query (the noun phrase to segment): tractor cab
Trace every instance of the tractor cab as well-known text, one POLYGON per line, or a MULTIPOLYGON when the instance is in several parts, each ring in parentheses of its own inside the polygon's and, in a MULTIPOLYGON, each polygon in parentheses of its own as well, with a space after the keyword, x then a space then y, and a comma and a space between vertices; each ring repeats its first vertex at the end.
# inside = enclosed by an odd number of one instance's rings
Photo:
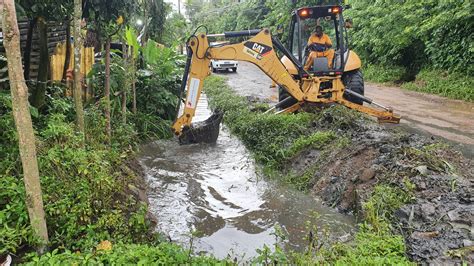
POLYGON ((341 75, 345 68, 349 54, 347 43, 346 25, 342 14, 344 7, 337 5, 330 5, 326 6, 304 7, 293 11, 288 39, 287 48, 300 63, 309 67, 308 71, 318 76, 327 75, 341 75), (308 40, 315 31, 318 26, 322 27, 323 33, 329 37, 332 47, 317 44, 308 46, 308 40), (312 51, 315 52, 312 58, 314 60, 311 64, 307 62, 309 56, 312 51))

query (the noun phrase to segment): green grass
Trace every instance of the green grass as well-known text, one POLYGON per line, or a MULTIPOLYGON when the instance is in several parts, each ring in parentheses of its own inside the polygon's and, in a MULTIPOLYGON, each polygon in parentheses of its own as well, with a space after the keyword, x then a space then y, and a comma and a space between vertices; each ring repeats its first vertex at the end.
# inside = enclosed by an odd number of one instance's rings
POLYGON ((454 99, 457 99, 474 102, 474 77, 463 73, 451 73, 447 71, 424 69, 417 74, 415 80, 410 82, 403 82, 406 72, 404 68, 396 66, 367 65, 363 68, 364 78, 367 81, 392 84, 394 83, 401 84, 401 87, 405 89, 410 90, 438 95, 454 99))
POLYGON ((392 66, 374 65, 370 65, 363 66, 362 70, 364 75, 364 80, 381 83, 393 83, 402 80, 403 76, 405 75, 406 71, 403 67, 392 66))
POLYGON ((403 84, 402 88, 410 90, 435 94, 454 99, 457 99, 474 102, 474 77, 465 74, 457 73, 448 73, 447 71, 433 70, 428 70, 424 69, 418 74, 415 81, 403 84))
POLYGON ((382 184, 375 187, 370 198, 363 204, 363 209, 365 218, 365 222, 369 224, 373 229, 373 231, 380 233, 386 232, 390 232, 390 222, 392 219, 393 212, 400 208, 400 207, 411 200, 411 187, 409 183, 405 183, 402 188, 386 184, 382 184))

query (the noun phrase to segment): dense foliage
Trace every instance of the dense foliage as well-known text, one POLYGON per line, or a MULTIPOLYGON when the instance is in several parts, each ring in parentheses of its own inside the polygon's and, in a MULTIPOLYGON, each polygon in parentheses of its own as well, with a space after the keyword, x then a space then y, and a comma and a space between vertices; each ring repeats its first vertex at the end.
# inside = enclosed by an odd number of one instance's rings
MULTIPOLYGON (((127 167, 126 159, 132 152, 128 147, 134 143, 133 139, 136 134, 132 127, 117 125, 116 129, 125 135, 114 139, 114 146, 123 148, 109 149, 99 141, 104 138, 104 131, 94 127, 103 125, 103 116, 93 106, 87 109, 87 132, 95 131, 84 145, 81 135, 75 133, 73 120, 69 114, 73 110, 72 99, 59 97, 59 93, 51 93, 47 104, 49 112, 33 116, 39 144, 38 156, 46 213, 51 247, 63 249, 84 250, 92 248, 102 239, 127 242, 148 240, 155 237, 146 233, 150 222, 145 219, 146 208, 134 198, 122 193, 128 190, 128 185, 137 182, 134 172, 127 167)), ((19 250, 24 250, 36 242, 33 238, 26 211, 24 187, 21 177, 21 166, 18 159, 18 151, 16 135, 13 125, 9 95, 2 92, 1 101, 0 126, 2 130, 2 154, 7 155, 0 166, 1 183, 0 220, 2 224, 0 235, 2 236, 0 253, 11 252, 15 253, 19 250)))
MULTIPOLYGON (((172 49, 158 47, 155 42, 149 41, 143 50, 143 68, 139 71, 137 87, 137 113, 126 112, 129 118, 126 123, 121 119, 122 92, 130 86, 130 70, 126 61, 115 50, 112 56, 111 72, 112 106, 112 142, 108 144, 102 107, 104 72, 103 60, 98 62, 88 77, 91 90, 96 97, 88 100, 85 106, 86 129, 84 135, 76 132, 74 123, 75 117, 72 98, 66 96, 65 89, 61 84, 48 86, 45 106, 41 111, 31 108, 38 146, 38 162, 50 242, 49 247, 57 251, 39 259, 40 263, 78 260, 88 264, 108 261, 117 263, 135 261, 137 254, 147 255, 143 259, 150 261, 167 261, 186 262, 193 258, 187 251, 161 241, 158 235, 151 232, 152 227, 151 220, 147 218, 147 208, 137 195, 143 186, 132 159, 140 140, 152 138, 166 138, 171 136, 169 126, 175 115, 181 66, 179 58, 172 49), (90 254, 102 240, 123 244, 116 247, 117 253, 104 253, 99 258, 90 254), (128 257, 123 257, 123 250, 129 248, 125 244, 144 244, 128 257), (156 252, 166 253, 168 257, 157 258, 156 252), (71 255, 77 251, 84 255, 71 255), (157 245, 156 249, 145 245, 157 245)), ((14 125, 10 92, 2 89, 0 95, 0 206, 0 254, 20 254, 20 260, 31 260, 22 254, 31 251, 37 240, 33 236, 25 203, 25 189, 22 179, 22 171, 19 157, 17 133, 14 125)), ((126 100, 127 110, 131 110, 131 94, 128 90, 126 100)))
MULTIPOLYGON (((453 71, 458 71, 470 74, 474 73, 474 34, 472 30, 474 23, 472 10, 474 4, 470 1, 439 1, 435 0, 421 1, 387 1, 365 0, 352 0, 347 2, 353 6, 344 15, 353 19, 354 27, 350 32, 352 43, 355 48, 367 63, 401 66, 412 72, 407 73, 415 75, 422 67, 426 66, 453 71)), ((265 27, 275 28, 279 25, 288 28, 291 11, 299 7, 323 4, 332 4, 338 1, 298 1, 295 5, 287 1, 267 1, 252 0, 237 4, 230 4, 225 1, 212 1, 204 3, 198 6, 199 1, 190 1, 189 13, 193 27, 202 24, 207 26, 211 32, 220 32, 265 27), (226 16, 219 16, 224 10, 226 16)))
POLYGON ((352 32, 352 38, 354 46, 364 59, 371 63, 377 63, 385 65, 397 65, 402 66, 409 70, 409 75, 414 76, 423 67, 428 66, 440 69, 463 72, 469 74, 474 74, 474 33, 472 29, 474 25, 474 16, 472 12, 474 5, 471 1, 439 1, 435 0, 421 1, 390 1, 350 0, 353 8, 346 13, 354 19, 354 28, 352 32))

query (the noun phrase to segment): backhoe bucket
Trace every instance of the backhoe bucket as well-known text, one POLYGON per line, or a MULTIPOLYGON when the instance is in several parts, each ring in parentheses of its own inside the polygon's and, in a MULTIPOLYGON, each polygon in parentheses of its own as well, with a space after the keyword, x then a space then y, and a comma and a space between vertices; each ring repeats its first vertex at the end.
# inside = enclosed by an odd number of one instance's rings
POLYGON ((215 143, 219 135, 220 128, 220 124, 222 120, 223 116, 223 112, 216 110, 209 118, 203 121, 194 123, 189 127, 185 127, 179 137, 179 143, 182 145, 197 143, 215 143))

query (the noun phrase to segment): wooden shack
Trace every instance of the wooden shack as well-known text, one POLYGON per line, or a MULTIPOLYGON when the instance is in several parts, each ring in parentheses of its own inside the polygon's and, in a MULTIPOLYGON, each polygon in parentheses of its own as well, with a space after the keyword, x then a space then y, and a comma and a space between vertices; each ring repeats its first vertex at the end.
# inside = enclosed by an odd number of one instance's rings
MULTIPOLYGON (((63 75, 64 65, 66 61, 66 49, 67 27, 66 22, 50 21, 47 23, 48 51, 50 58, 49 80, 54 81, 61 81, 63 75)), ((22 57, 25 75, 26 80, 32 82, 37 81, 40 57, 39 46, 39 39, 37 27, 29 27, 32 21, 25 18, 19 18, 18 23, 20 34, 22 57)), ((0 17, 0 88, 8 87, 8 79, 7 66, 5 54, 5 50, 3 44, 3 35, 1 25, 1 14, 0 17)), ((91 70, 94 62, 94 48, 91 47, 86 49, 82 48, 82 66, 82 74, 85 75, 91 70)), ((68 68, 73 68, 74 55, 72 45, 70 48, 70 63, 68 68)))

